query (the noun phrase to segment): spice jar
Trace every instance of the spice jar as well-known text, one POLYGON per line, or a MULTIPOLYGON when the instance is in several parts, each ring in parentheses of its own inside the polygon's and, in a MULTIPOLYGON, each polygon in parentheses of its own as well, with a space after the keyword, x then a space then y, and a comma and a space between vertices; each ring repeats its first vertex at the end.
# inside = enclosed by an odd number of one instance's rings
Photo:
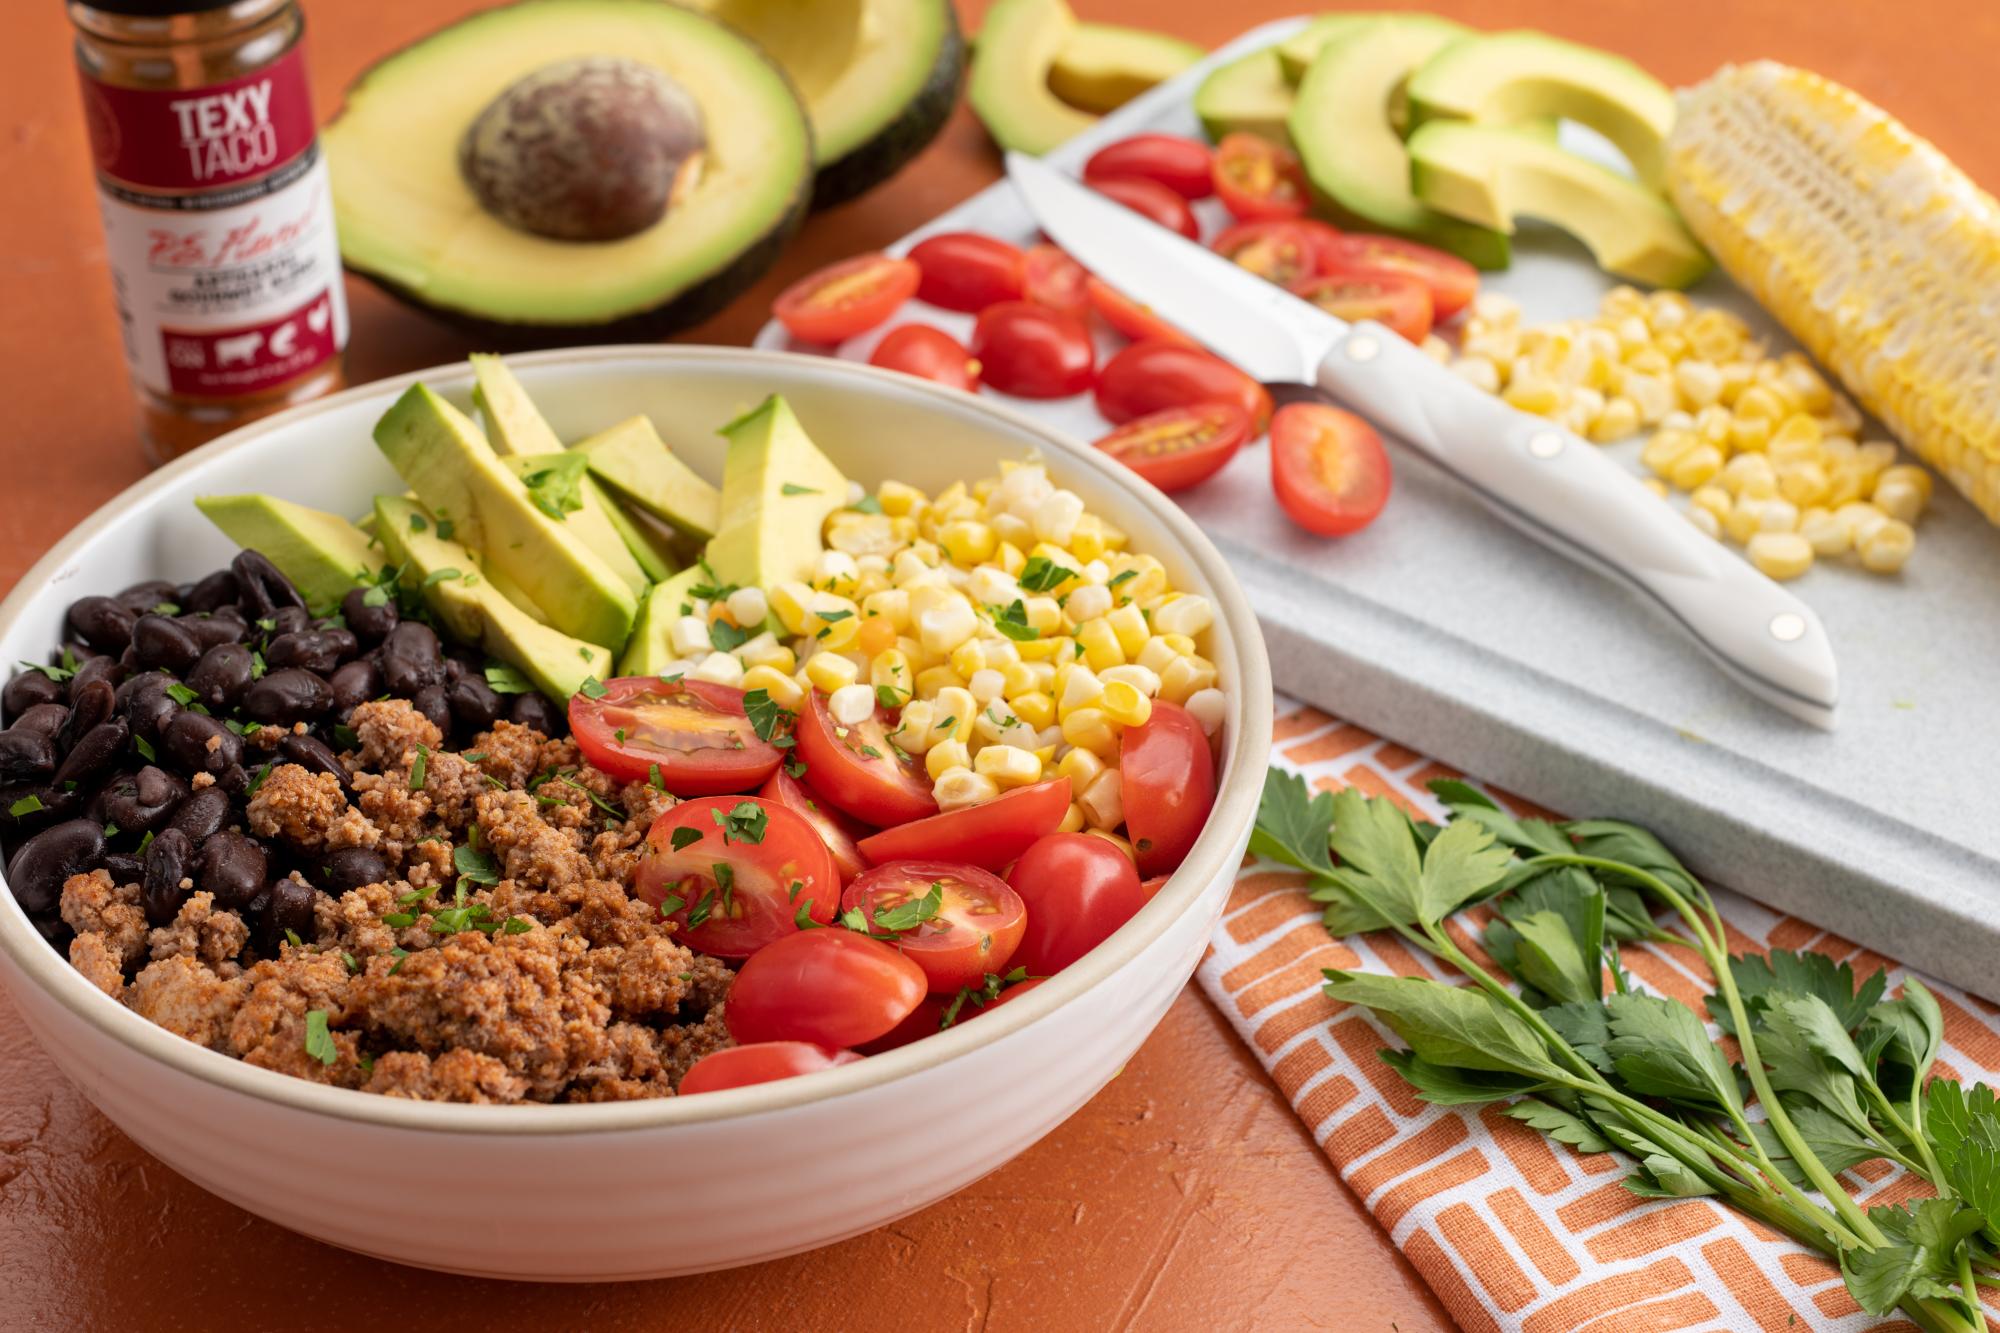
POLYGON ((296 0, 94 0, 68 4, 97 179, 111 276, 149 457, 160 463, 238 425, 338 387, 348 325, 326 168, 318 150, 303 57, 303 18, 296 0))

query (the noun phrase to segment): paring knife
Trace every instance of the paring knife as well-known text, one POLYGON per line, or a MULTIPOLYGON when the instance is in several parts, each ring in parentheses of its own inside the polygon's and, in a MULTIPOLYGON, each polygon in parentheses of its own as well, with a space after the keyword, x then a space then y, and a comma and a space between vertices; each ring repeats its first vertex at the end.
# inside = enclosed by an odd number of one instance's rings
POLYGON ((1689 524, 1599 448, 1553 423, 1516 410, 1459 379, 1395 333, 1372 320, 1349 324, 1067 177, 1036 159, 1009 152, 1007 172, 1042 229, 1089 270, 1284 396, 1287 386, 1314 386, 1450 471, 1503 519, 1562 554, 1630 584, 1683 628, 1726 673, 1757 695, 1795 717, 1830 730, 1837 696, 1837 666, 1824 629, 1812 608, 1689 524))

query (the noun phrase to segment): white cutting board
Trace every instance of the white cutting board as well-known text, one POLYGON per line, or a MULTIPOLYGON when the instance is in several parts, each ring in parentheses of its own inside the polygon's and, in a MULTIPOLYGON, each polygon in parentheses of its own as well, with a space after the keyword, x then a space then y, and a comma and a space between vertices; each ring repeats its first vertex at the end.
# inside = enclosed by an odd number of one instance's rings
MULTIPOLYGON (((1232 561, 1267 630, 1278 688, 1571 815, 1624 816, 1653 827, 1695 868, 1769 903, 1982 993, 2000 998, 2000 534, 1942 482, 1904 574, 1888 579, 1829 561, 1790 586, 1822 616, 1841 668, 1837 729, 1823 733, 1767 707, 1722 677, 1686 639, 1624 589, 1563 560, 1501 523, 1415 452, 1392 443, 1396 488, 1382 518, 1358 535, 1331 542, 1291 526, 1271 499, 1267 446, 1248 446, 1216 479, 1178 497, 1232 561)), ((1484 276, 1484 288, 1517 298, 1529 322, 1589 315, 1612 283, 1568 237, 1523 229, 1510 270, 1484 276)), ((1262 25, 1049 155, 1050 162, 1075 170, 1098 146, 1146 129, 1200 136, 1190 98, 1208 69, 1290 35, 1304 19, 1262 25)), ((1038 236, 1025 208, 1002 181, 892 247, 939 231, 976 230, 1026 245, 1038 236)), ((1048 403, 991 395, 1085 439, 1108 430, 1086 396, 1048 403)), ((1717 275, 1690 296, 1737 311, 1781 348, 1792 344, 1740 290, 1717 275)), ((972 317, 914 304, 892 322, 925 321, 967 337, 972 317)), ((757 345, 816 351, 770 324, 757 345)), ((837 355, 864 360, 883 329, 837 348, 837 355)), ((1197 205, 1208 237, 1228 221, 1217 204, 1197 205)), ((1565 125, 1565 141, 1594 154, 1593 136, 1565 125)), ((1637 471, 1635 442, 1613 448, 1637 471)))

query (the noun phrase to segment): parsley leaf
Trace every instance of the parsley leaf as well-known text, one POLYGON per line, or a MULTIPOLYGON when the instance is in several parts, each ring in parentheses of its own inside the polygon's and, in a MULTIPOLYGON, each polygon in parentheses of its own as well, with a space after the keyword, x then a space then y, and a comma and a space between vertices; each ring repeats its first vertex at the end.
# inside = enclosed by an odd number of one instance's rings
POLYGON ((594 676, 587 676, 579 688, 579 693, 588 698, 595 699, 604 697, 608 692, 608 688, 594 676))
POLYGON ((743 696, 743 704, 746 715, 759 739, 770 743, 783 722, 789 721, 796 716, 792 712, 779 706, 772 698, 767 690, 759 688, 748 691, 743 696))
POLYGON ((876 908, 872 910, 873 924, 876 929, 893 933, 900 933, 916 929, 936 918, 942 906, 943 884, 934 881, 925 895, 920 898, 909 898, 889 908, 876 908))
POLYGON ((657 761, 648 764, 648 784, 655 790, 664 792, 666 790, 661 770, 657 761))
POLYGON ((756 802, 744 800, 726 812, 719 809, 710 809, 714 821, 722 830, 725 843, 734 842, 760 844, 764 841, 768 820, 768 812, 756 802))
POLYGON ((676 851, 680 851, 701 841, 703 835, 700 829, 683 826, 674 829, 670 838, 671 848, 676 851))
POLYGON ((878 498, 872 495, 865 495, 862 499, 848 507, 852 510, 868 514, 880 514, 884 512, 878 498))
POLYGON ((567 514, 583 509, 582 482, 588 468, 589 456, 581 452, 565 451, 560 453, 535 456, 531 470, 523 474, 521 479, 535 507, 551 518, 566 521, 567 514))
POLYGON ((1016 642, 1025 642, 1039 639, 1041 633, 1028 623, 1023 600, 1017 598, 1009 605, 1004 608, 993 606, 987 608, 996 629, 1005 637, 1016 642))
POLYGON ((750 631, 724 620, 715 620, 708 625, 712 646, 716 651, 727 652, 739 648, 753 636, 750 631))
POLYGON ((329 1017, 326 1010, 315 1009, 307 1012, 304 1045, 304 1050, 308 1056, 327 1066, 335 1064, 339 1058, 339 1051, 328 1027, 329 1017))
POLYGON ((408 781, 408 789, 413 792, 422 791, 426 783, 429 753, 427 745, 419 744, 417 748, 417 756, 410 770, 408 781))
POLYGON ((803 486, 788 482, 781 484, 781 494, 786 496, 807 495, 817 495, 823 493, 817 489, 803 486))
POLYGON ((483 673, 488 686, 499 694, 520 694, 532 692, 535 687, 525 674, 511 664, 489 659, 484 668, 483 673))
POLYGON ((1064 568, 1042 555, 1033 555, 1027 559, 1018 578, 1019 586, 1028 591, 1038 593, 1047 593, 1076 576, 1076 571, 1064 568))
POLYGON ((453 853, 453 864, 461 883, 488 885, 498 884, 500 877, 499 869, 489 851, 470 843, 456 847, 453 853))
POLYGON ((12 802, 9 807, 9 813, 12 817, 17 818, 42 811, 45 807, 38 794, 30 793, 12 802))

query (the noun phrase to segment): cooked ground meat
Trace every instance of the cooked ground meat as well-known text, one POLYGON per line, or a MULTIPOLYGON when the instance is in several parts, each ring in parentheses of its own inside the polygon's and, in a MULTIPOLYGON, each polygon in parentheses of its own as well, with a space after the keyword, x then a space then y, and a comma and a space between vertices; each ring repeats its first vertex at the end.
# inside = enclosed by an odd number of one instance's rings
POLYGON ((402 699, 360 704, 350 718, 357 748, 342 757, 349 781, 287 763, 271 767, 247 807, 246 831, 267 843, 275 869, 296 864, 308 875, 346 849, 366 849, 390 872, 380 881, 316 896, 308 935, 259 941, 239 913, 220 909, 209 891, 191 892, 170 924, 148 930, 138 884, 116 885, 104 870, 73 877, 62 890, 61 915, 76 933, 70 958, 92 982, 155 1023, 202 1045, 300 1078, 397 1097, 451 1102, 598 1101, 670 1096, 693 1061, 730 1043, 720 1018, 731 969, 678 943, 674 925, 628 892, 650 822, 675 801, 645 784, 620 785, 583 762, 574 745, 503 720, 462 754, 442 750, 439 730, 402 699))

